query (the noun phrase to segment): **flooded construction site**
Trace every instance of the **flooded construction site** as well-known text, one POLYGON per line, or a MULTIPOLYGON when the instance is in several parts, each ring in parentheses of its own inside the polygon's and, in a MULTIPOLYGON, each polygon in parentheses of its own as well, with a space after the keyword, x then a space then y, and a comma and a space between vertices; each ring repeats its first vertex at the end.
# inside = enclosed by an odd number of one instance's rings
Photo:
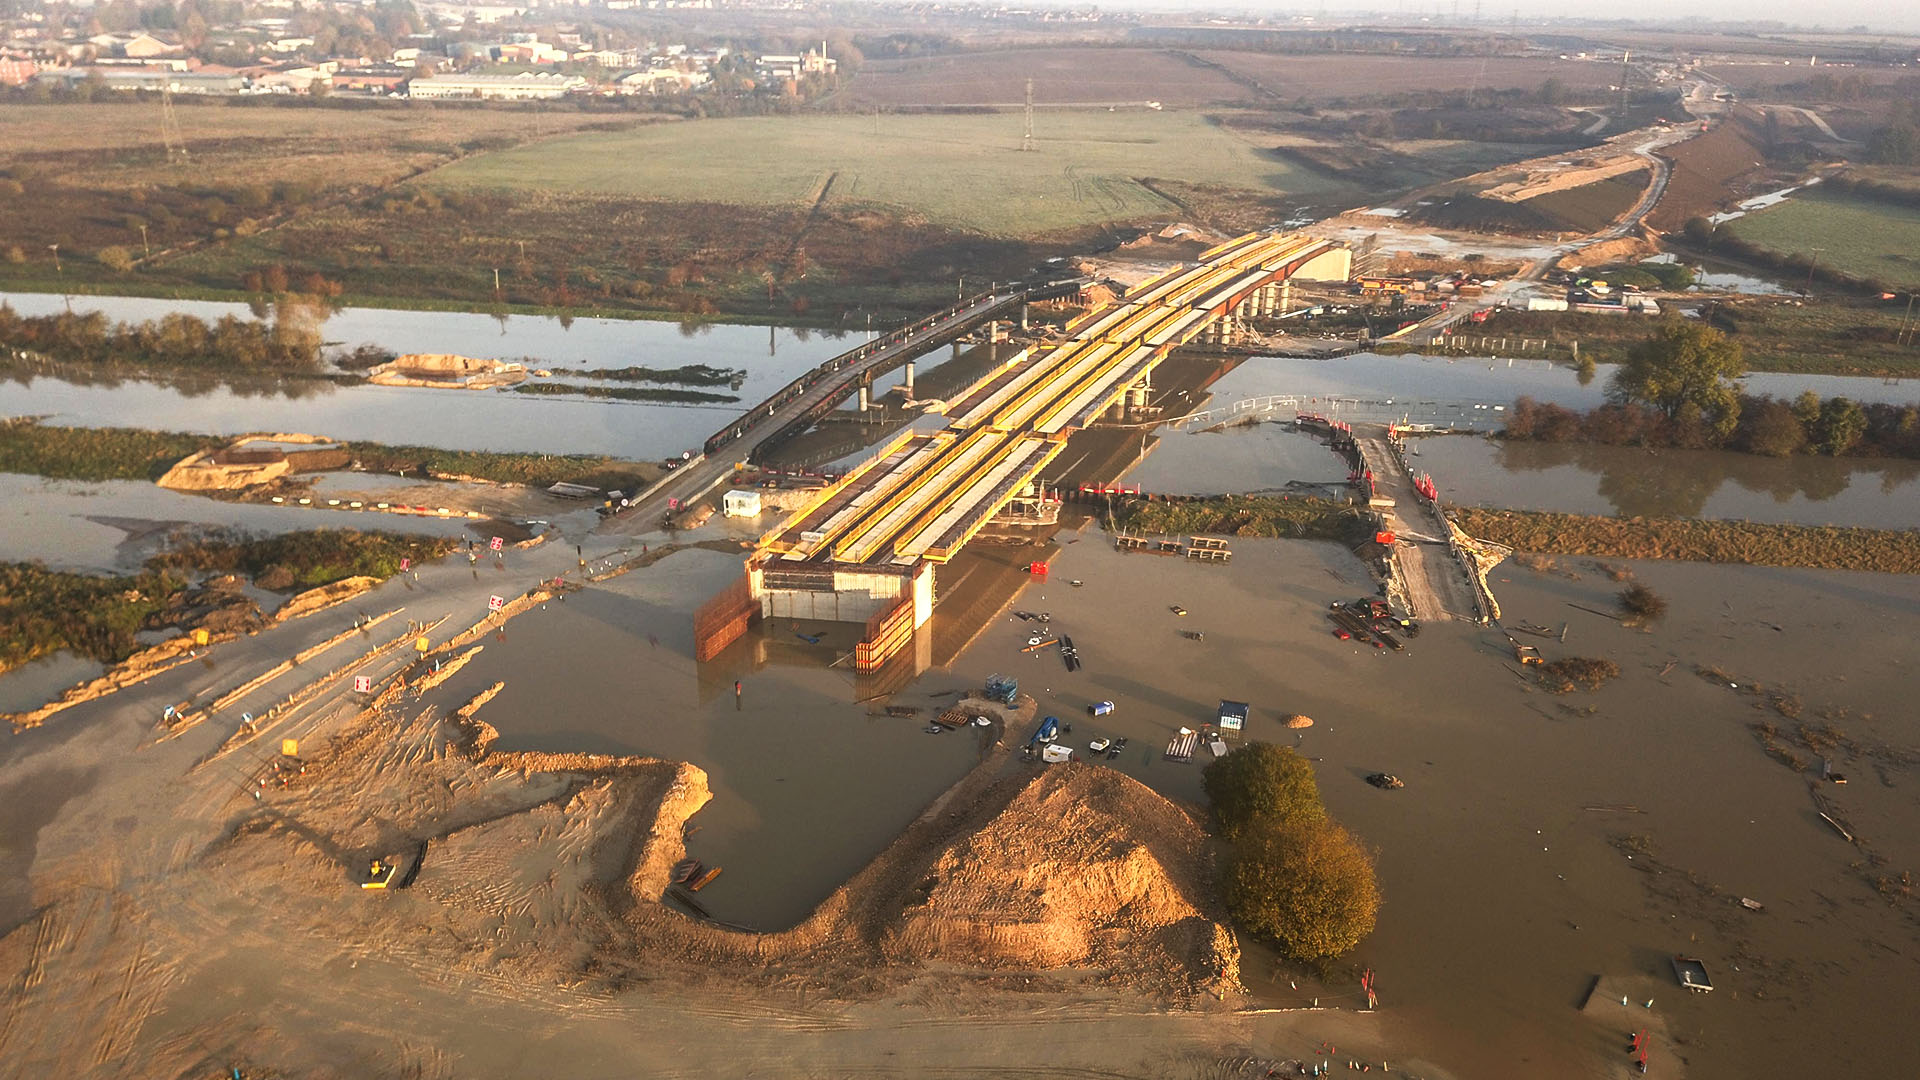
MULTIPOLYGON (((728 587, 780 513, 616 535, 568 520, 564 540, 482 561, 453 559, 373 592, 326 627, 351 639, 370 612, 473 619, 467 655, 413 706, 446 718, 485 706, 480 747, 532 786, 535 811, 561 798, 528 762, 619 762, 633 771, 688 763, 702 776, 684 818, 596 818, 630 845, 671 832, 679 911, 733 949, 805 935, 913 831, 964 818, 985 784, 1052 768, 1021 750, 1050 717, 1056 744, 1205 818, 1202 771, 1214 757, 1252 740, 1292 746, 1314 763, 1328 810, 1376 851, 1384 901, 1376 931, 1345 961, 1309 972, 1248 946, 1237 963, 1255 1011, 1240 1013, 1251 1054, 1302 1059, 1364 1004, 1358 973, 1371 970, 1381 1002, 1358 1041, 1421 1077, 1625 1076, 1628 1032, 1655 1032, 1660 1074, 1722 1080, 1824 1069, 1864 1075, 1920 1047, 1885 1045, 1885 1017, 1920 1009, 1920 937, 1909 869, 1920 863, 1920 726, 1909 706, 1920 625, 1920 578, 1671 562, 1515 557, 1489 575, 1504 618, 1538 649, 1617 664, 1619 677, 1597 690, 1549 691, 1502 629, 1436 616, 1382 648, 1344 632, 1328 608, 1377 594, 1371 567, 1344 544, 1225 536, 1164 542, 1111 532, 1096 503, 1078 503, 1045 524, 992 527, 933 570, 933 615, 892 662, 857 673, 864 623, 766 616, 708 661, 696 661, 695 610, 728 587), (960 701, 1011 679, 1032 700, 1014 723, 995 708, 948 723, 960 701), (1632 581, 1666 598, 1666 619, 1639 630, 1618 620, 1614 596, 1632 581), (1673 975, 1676 954, 1711 972, 1713 993, 1685 994, 1673 975), (1215 727, 1228 703, 1247 705, 1244 728, 1215 727)), ((1176 357, 1157 375, 1151 415, 1079 430, 1038 475, 1041 489, 1127 484, 1159 494, 1335 494, 1350 469, 1295 411, 1473 431, 1413 440, 1409 458, 1453 503, 1902 527, 1919 517, 1920 485, 1907 463, 1503 443, 1485 438, 1517 396, 1590 407, 1605 385, 1544 362, 1358 355, 1325 361, 1207 355, 1176 357)), ((142 753, 111 764, 127 772, 182 750, 150 735, 153 713, 226 677, 211 661, 14 740, 0 762, 23 773, 0 802, 0 931, 27 926, 46 900, 30 877, 41 836, 71 873, 108 827, 138 839, 126 865, 157 878, 192 846, 119 794, 108 819, 71 809, 97 779, 71 761, 133 739, 142 753)), ((308 528, 330 512, 206 502, 133 484, 80 486, 8 478, 3 492, 45 519, 35 531, 0 534, 15 555, 101 570, 134 565, 159 527, 177 521, 308 528)), ((408 390, 353 387, 319 414, 329 434, 464 445, 474 425, 550 448, 559 404, 488 393, 424 426, 361 404, 408 390)), ((93 387, 40 380, 0 386, 0 410, 31 401, 72 424, 203 409, 173 427, 241 429, 241 399, 138 384, 93 387)), ((912 415, 891 398, 875 409, 839 408, 773 462, 804 472, 857 461, 897 430, 928 438, 941 421, 912 415)), ((567 435, 594 449, 654 453, 712 426, 713 409, 680 407, 667 427, 631 423, 633 405, 567 401, 567 435)), ((420 843, 426 893, 472 900, 512 891, 487 880, 465 892, 435 874, 531 872, 455 831, 420 843)), ((36 705, 100 668, 64 653, 0 679, 0 705, 36 705)), ((571 865, 479 923, 431 924, 501 938, 552 917, 571 865)), ((920 373, 920 393, 946 395, 996 371, 1004 357, 990 344, 950 348, 920 373)), ((1904 384, 1785 375, 1750 377, 1748 391, 1906 401, 1904 384)), ((251 961, 224 952, 194 978, 275 989, 265 941, 251 961)), ((364 984, 392 1002, 416 993, 415 975, 368 960, 364 984)), ((587 905, 567 949, 590 953, 617 916, 587 905)), ((203 1019, 197 1003, 155 1021, 179 1042, 203 1019)), ((1021 823, 1065 850, 1078 844, 1072 828, 1039 817, 1021 823)), ((338 878, 338 854, 310 841, 302 868, 338 878)), ((374 825, 391 810, 301 806, 374 825)), ((593 1000, 602 1022, 644 974, 593 1000)), ((210 737, 186 771, 204 776, 224 749, 210 737)), ((389 945, 402 934, 367 915, 364 940, 389 945)), ((237 796, 224 790, 194 805, 209 822, 237 796)), ((279 871, 221 851, 251 882, 279 871)), ((673 941, 703 964, 714 936, 673 941)), ((321 922, 290 884, 272 896, 321 922)), ((530 846, 563 828, 548 821, 515 839, 530 846)), ((836 973, 830 996, 878 976, 836 973)), ((425 1015, 462 1029, 452 999, 425 1015)), ((268 663, 268 646, 242 642, 239 655, 268 663)), ((572 852, 604 840, 565 833, 572 852)), ((409 895, 393 909, 427 919, 409 895)))

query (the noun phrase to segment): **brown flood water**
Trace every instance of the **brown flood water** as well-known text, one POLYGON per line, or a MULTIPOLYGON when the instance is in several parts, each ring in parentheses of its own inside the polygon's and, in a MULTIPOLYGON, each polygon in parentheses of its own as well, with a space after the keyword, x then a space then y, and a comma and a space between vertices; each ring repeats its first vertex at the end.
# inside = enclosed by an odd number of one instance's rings
MULTIPOLYGON (((1566 563, 1575 578, 1502 567, 1494 578, 1509 620, 1570 626, 1567 643, 1538 641, 1547 656, 1603 656, 1619 662, 1623 676, 1598 692, 1557 697, 1523 686, 1498 634, 1462 624, 1435 624, 1394 655, 1335 640, 1322 614, 1329 601, 1370 591, 1359 564, 1333 544, 1239 541, 1228 567, 1118 554, 1094 530, 1066 535, 1049 582, 1029 584, 1011 606, 1051 614, 1053 628, 1071 635, 1087 666, 1069 675, 1053 652, 1020 653, 1032 626, 1003 611, 951 665, 923 676, 892 700, 927 705, 933 691, 972 685, 1001 670, 1074 728, 1067 742, 1125 735, 1130 745, 1112 764, 1175 798, 1200 802, 1200 763, 1166 763, 1160 752, 1176 727, 1206 722, 1223 696, 1254 704, 1248 738, 1295 743, 1315 760, 1331 810, 1377 848, 1385 901, 1377 931, 1350 960, 1375 968, 1393 1042, 1461 1077, 1624 1076, 1626 1031, 1664 1027, 1653 1061, 1685 1059, 1688 1076, 1893 1075, 1920 1052, 1920 1034, 1892 1019, 1920 1011, 1915 901, 1888 902, 1866 877, 1920 867, 1920 734, 1909 705, 1920 622, 1920 578, 1682 564, 1632 563, 1635 574, 1672 602, 1667 622, 1644 634, 1568 605, 1607 609, 1620 586, 1583 559, 1566 563), (1868 847, 1851 847, 1819 820, 1805 780, 1762 750, 1751 725, 1770 716, 1752 695, 1694 674, 1709 665, 1796 694, 1809 721, 1824 713, 1860 747, 1834 763, 1853 783, 1823 788, 1868 847), (1574 1009, 1595 974, 1624 979, 1655 1002, 1596 1015, 1574 1009), (1705 959, 1717 991, 1686 997, 1665 965, 1676 951, 1705 959), (1397 772, 1407 788, 1383 793, 1363 783, 1372 770, 1397 772), (1310 731, 1286 732, 1276 718, 1297 711, 1317 719, 1310 731), (1109 698, 1119 710, 1096 724, 1084 705, 1109 698), (1647 846, 1636 861, 1615 845, 1628 836, 1647 846), (1742 895, 1766 904, 1757 915, 1736 905, 1742 895)), ((857 625, 809 624, 830 636, 816 648, 781 625, 704 671, 690 661, 689 610, 738 569, 736 557, 691 551, 518 619, 441 696, 449 707, 498 677, 509 685, 486 711, 506 747, 639 752, 691 760, 710 771, 716 800, 694 818, 693 855, 728 869, 702 896, 719 918, 767 928, 790 925, 880 850, 931 798, 977 760, 973 734, 924 735, 922 720, 870 716, 850 676, 821 666, 851 646, 857 625)), ((1354 1004, 1351 986, 1293 990, 1254 951, 1247 976, 1270 1005, 1354 1004)))
POLYGON ((449 711, 498 679, 507 684, 481 715, 501 732, 500 749, 648 755, 693 763, 707 772, 714 799, 690 821, 689 855, 726 871, 698 895, 716 919, 774 931, 794 924, 882 850, 938 794, 978 762, 979 739, 972 730, 935 736, 922 732, 928 721, 881 716, 882 701, 858 706, 852 672, 826 665, 852 649, 863 628, 858 624, 804 624, 802 632, 825 635, 817 646, 801 639, 784 623, 765 626, 765 650, 776 662, 756 664, 753 649, 737 646, 713 664, 697 665, 692 658, 692 610, 740 571, 740 557, 694 549, 517 617, 431 699, 449 711))
MULTIPOLYGON (((1381 998, 1420 1055, 1464 1077, 1622 1075, 1627 1030, 1662 1023, 1685 1045, 1662 1044, 1653 1055, 1685 1057, 1689 1076, 1878 1075, 1920 1053, 1920 1035, 1891 1019, 1920 1009, 1915 901, 1892 907, 1851 865, 1864 857, 1819 820, 1803 779, 1764 754, 1749 726, 1765 718, 1749 695, 1694 674, 1700 664, 1786 688, 1801 698, 1809 721, 1822 709, 1847 711, 1836 724, 1861 744, 1889 748, 1883 757, 1841 756, 1853 783, 1826 791, 1887 864, 1875 874, 1920 868, 1920 730, 1908 706, 1920 620, 1920 579, 1648 562, 1632 569, 1673 604, 1668 623, 1643 634, 1567 605, 1607 609, 1619 584, 1577 561, 1578 580, 1504 567, 1494 581, 1510 620, 1571 625, 1568 643, 1538 641, 1548 656, 1607 656, 1624 674, 1599 692, 1556 697, 1522 685, 1498 634, 1461 624, 1433 625, 1396 655, 1333 639, 1322 614, 1328 601, 1367 592, 1359 566, 1333 545, 1240 541, 1227 568, 1115 553, 1092 531, 1058 558, 1049 582, 1018 599, 1073 636, 1086 668, 1068 676, 1053 657, 1020 658, 1015 624, 989 633, 955 667, 970 681, 999 666, 1019 672, 1046 712, 1078 717, 1073 741, 1124 734, 1131 744, 1115 765, 1172 796, 1201 802, 1200 764, 1165 763, 1160 753, 1175 727, 1207 721, 1222 696, 1254 704, 1248 737, 1295 744, 1315 759, 1331 810, 1377 848, 1385 902, 1377 932, 1351 958, 1376 970, 1381 998), (1641 978, 1655 1002, 1596 1020, 1574 1009, 1594 974, 1641 978), (1680 992, 1665 963, 1677 951, 1705 958, 1718 989, 1695 999, 1680 992), (1667 873, 1650 876, 1613 845, 1625 835, 1644 837, 1667 873), (1381 793, 1362 780, 1376 769, 1400 774, 1407 788, 1381 793), (1110 720, 1088 721, 1083 704, 1105 698, 1120 703, 1110 720), (1276 719, 1297 711, 1317 722, 1296 737, 1276 719), (1764 914, 1737 907, 1740 895, 1763 901, 1764 914), (1181 628, 1205 631, 1203 644, 1180 637, 1181 628)), ((1285 978, 1268 983, 1274 1004, 1352 1004, 1351 987, 1287 994, 1285 978)))

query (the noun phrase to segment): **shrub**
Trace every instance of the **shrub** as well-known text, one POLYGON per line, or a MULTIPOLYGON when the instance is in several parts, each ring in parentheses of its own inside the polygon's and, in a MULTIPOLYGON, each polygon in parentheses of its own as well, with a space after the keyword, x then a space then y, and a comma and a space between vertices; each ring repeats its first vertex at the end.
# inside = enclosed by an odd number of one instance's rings
POLYGON ((110 246, 97 251, 96 258, 99 263, 109 269, 118 273, 126 273, 133 269, 136 262, 127 248, 119 246, 110 246))
POLYGON ((1549 662, 1540 668, 1539 673, 1542 680, 1552 692, 1564 694, 1576 689, 1596 690, 1607 681, 1618 676, 1620 672, 1619 666, 1611 660, 1592 658, 1570 657, 1549 662))
POLYGON ((1617 604, 1623 615, 1622 623, 1629 626, 1642 626, 1663 619, 1667 609, 1667 601, 1642 584, 1634 583, 1617 595, 1617 604))

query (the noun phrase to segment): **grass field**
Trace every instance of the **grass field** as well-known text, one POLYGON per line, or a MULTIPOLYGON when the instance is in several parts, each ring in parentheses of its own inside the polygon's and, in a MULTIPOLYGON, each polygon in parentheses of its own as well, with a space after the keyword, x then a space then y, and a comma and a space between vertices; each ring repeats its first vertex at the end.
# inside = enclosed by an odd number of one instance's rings
POLYGON ((1818 252, 1819 263, 1856 278, 1880 281, 1896 289, 1920 286, 1920 209, 1867 199, 1814 191, 1795 197, 1770 208, 1734 220, 1722 226, 1744 241, 1787 255, 1818 252))
POLYGON ((1196 115, 1173 112, 1076 111, 1041 114, 1035 121, 1037 153, 1020 153, 1022 119, 1016 114, 751 117, 562 138, 460 162, 435 174, 434 185, 513 190, 542 189, 677 201, 695 200, 763 206, 885 209, 936 226, 988 235, 1029 236, 1108 222, 1177 217, 1181 210, 1138 182, 1158 177, 1245 190, 1254 196, 1309 195, 1336 187, 1338 183, 1309 169, 1273 158, 1245 139, 1196 115))

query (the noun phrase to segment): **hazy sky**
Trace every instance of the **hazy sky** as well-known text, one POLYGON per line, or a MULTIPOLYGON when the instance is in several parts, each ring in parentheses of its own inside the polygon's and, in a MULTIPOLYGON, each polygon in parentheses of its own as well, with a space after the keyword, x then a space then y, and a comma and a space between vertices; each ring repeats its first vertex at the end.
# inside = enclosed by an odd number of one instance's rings
MULTIPOLYGON (((1596 18, 1666 17, 1673 18, 1697 17, 1720 20, 1771 20, 1794 25, 1840 29, 1861 25, 1884 31, 1920 31, 1920 3, 1904 0, 1669 0, 1653 8, 1637 11, 1630 6, 1591 9, 1596 18)), ((1464 20, 1474 11, 1476 0, 1376 0, 1337 0, 1324 4, 1296 2, 1262 3, 1257 0, 1223 0, 1213 3, 1197 0, 1100 0, 1102 6, 1167 10, 1190 9, 1227 9, 1330 14, 1374 11, 1411 18, 1429 14, 1449 19, 1457 10, 1464 20)), ((1523 19, 1566 17, 1573 10, 1561 0, 1477 0, 1483 21, 1493 25, 1510 21, 1517 10, 1523 19)))

